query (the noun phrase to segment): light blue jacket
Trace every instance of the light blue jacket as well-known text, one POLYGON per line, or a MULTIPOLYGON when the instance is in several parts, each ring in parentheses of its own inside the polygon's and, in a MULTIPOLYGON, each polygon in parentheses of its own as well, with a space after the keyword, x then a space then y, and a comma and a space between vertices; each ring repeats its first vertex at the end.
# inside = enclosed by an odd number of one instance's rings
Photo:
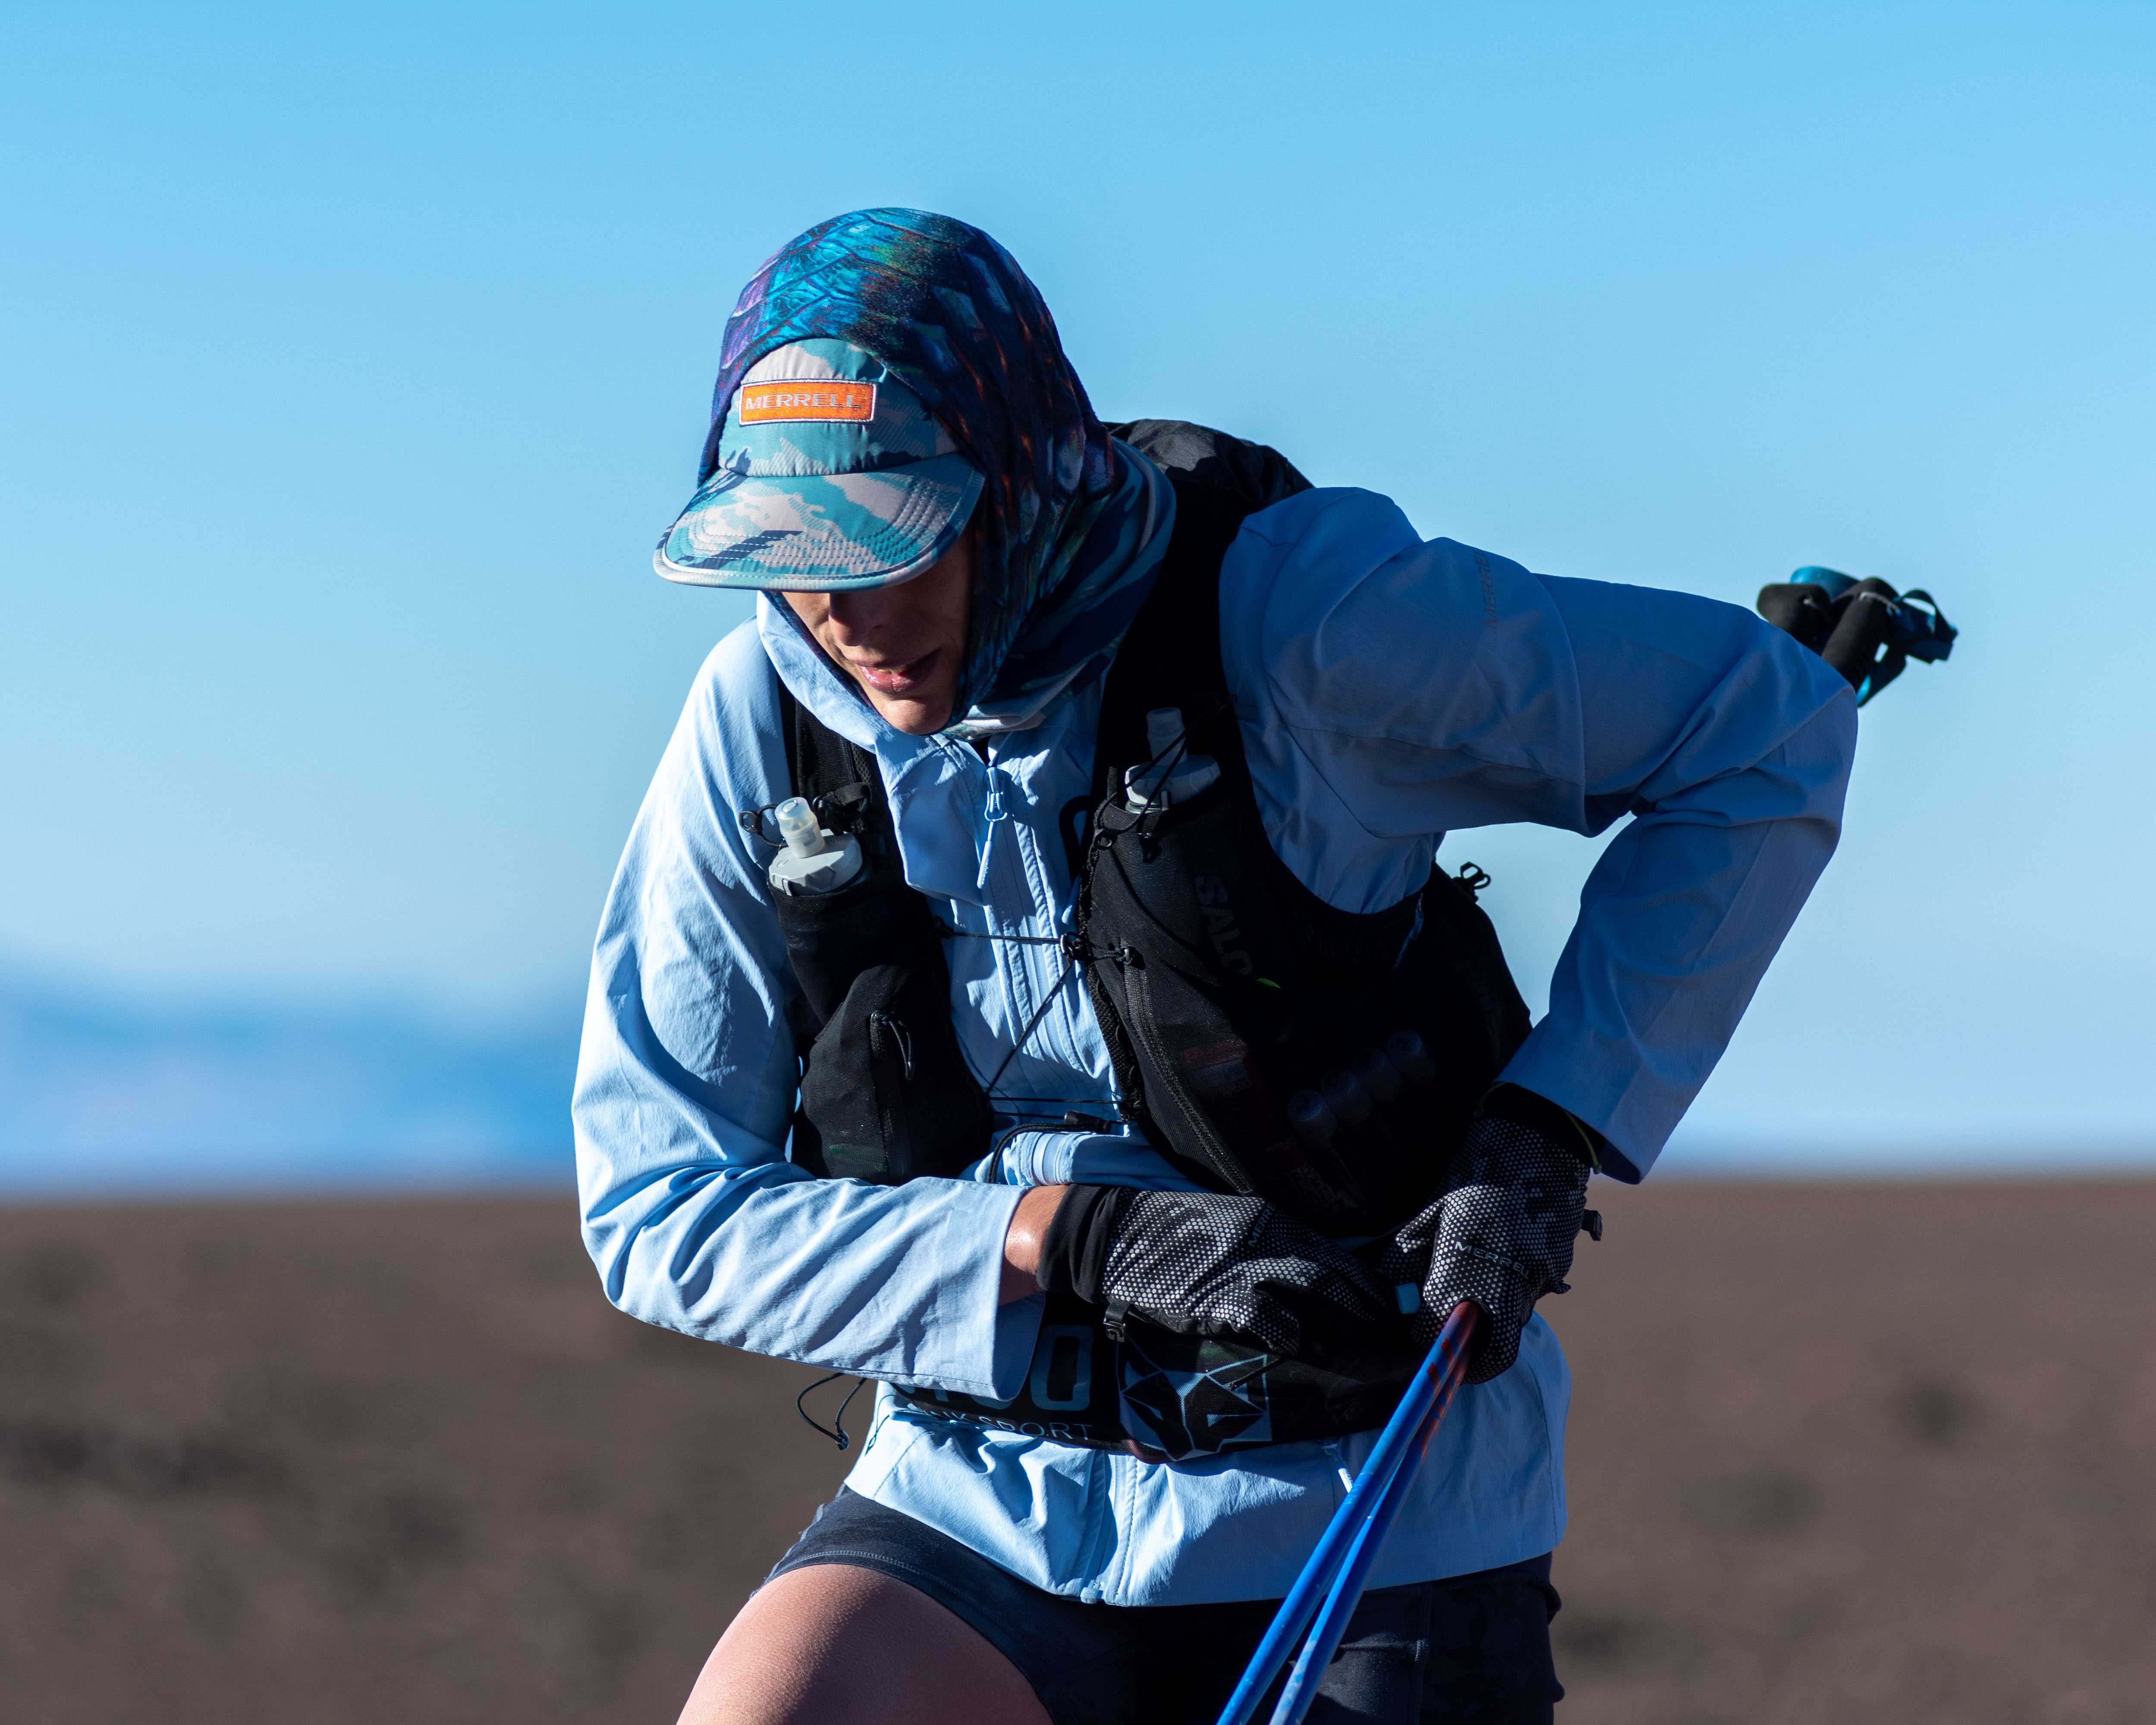
MULTIPOLYGON (((1506 1072, 1603 1131, 1630 1179, 1645 1173, 1708 1073, 1835 845, 1856 727, 1849 688, 1814 655, 1742 609, 1682 593, 1548 578, 1445 539, 1424 544, 1391 501, 1358 490, 1307 491, 1250 520, 1222 570, 1223 655, 1268 832, 1286 865, 1335 906, 1368 912, 1418 889, 1447 829, 1525 820, 1591 834, 1633 814, 1594 868, 1550 990, 1550 1009, 1506 1072)), ((1068 1180, 1183 1184, 1141 1139, 1037 1129, 1016 1133, 989 1174, 886 1188, 811 1177, 784 1159, 798 1067, 784 1014, 793 985, 762 874, 771 851, 742 831, 736 814, 789 794, 777 721, 778 679, 824 723, 875 752, 888 791, 907 878, 960 930, 1045 937, 1064 924, 1073 895, 1057 814, 1089 786, 1098 692, 978 755, 970 747, 896 733, 810 647, 783 606, 768 601, 706 661, 634 827, 598 936, 574 1108, 585 1237, 611 1299, 631 1315, 715 1342, 880 1379, 1007 1399, 1020 1387, 1040 1319, 1040 1298, 998 1307, 1002 1240, 1023 1185, 1068 1180)), ((850 1484, 1059 1594, 1132 1605, 1261 1598, 1283 1594, 1369 1447, 1369 1435, 1169 1466, 916 1420, 884 1398, 850 1484)), ((1553 1333, 1537 1317, 1513 1372, 1461 1393, 1372 1580, 1379 1587, 1463 1573, 1541 1554, 1562 1538, 1568 1369, 1553 1333)), ((1053 946, 950 940, 954 1017, 970 1064, 985 1081, 1045 999, 1049 1006, 996 1089, 1024 1118, 1113 1111, 1110 1062, 1090 1004, 1053 946)))

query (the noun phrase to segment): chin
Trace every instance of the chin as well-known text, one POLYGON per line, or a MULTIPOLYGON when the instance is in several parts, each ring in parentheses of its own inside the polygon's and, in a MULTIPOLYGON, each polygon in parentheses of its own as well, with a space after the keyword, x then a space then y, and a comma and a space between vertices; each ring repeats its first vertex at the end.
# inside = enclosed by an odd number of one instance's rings
POLYGON ((910 698, 896 701, 876 701, 872 702, 886 721, 906 735, 928 736, 941 731, 952 719, 952 705, 947 698, 936 704, 910 698))

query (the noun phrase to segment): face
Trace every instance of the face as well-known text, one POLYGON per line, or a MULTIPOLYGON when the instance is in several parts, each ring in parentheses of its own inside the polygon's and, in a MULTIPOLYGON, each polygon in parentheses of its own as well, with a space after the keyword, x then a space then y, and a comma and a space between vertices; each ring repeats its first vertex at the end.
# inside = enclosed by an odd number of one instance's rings
POLYGON ((941 559, 921 574, 893 587, 844 593, 784 593, 782 597, 825 654, 855 680, 871 705, 894 727, 910 735, 932 735, 949 722, 965 655, 978 529, 970 526, 941 559))

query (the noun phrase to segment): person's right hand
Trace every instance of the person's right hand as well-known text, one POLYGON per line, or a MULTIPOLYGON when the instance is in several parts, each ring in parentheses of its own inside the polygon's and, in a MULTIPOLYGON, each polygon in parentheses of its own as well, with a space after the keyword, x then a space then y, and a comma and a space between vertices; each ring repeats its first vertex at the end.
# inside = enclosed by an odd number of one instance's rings
POLYGON ((1071 1291, 1087 1301, 1124 1309, 1170 1331, 1251 1341, 1273 1352, 1292 1356, 1315 1333, 1349 1340, 1397 1318, 1397 1308, 1370 1274, 1343 1249, 1257 1199, 1213 1194, 1075 1185, 1066 1194, 1044 1237, 1037 1278, 1048 1291, 1071 1291))
POLYGON ((1511 1084, 1498 1084, 1485 1096, 1453 1160, 1445 1189, 1395 1234, 1378 1267, 1383 1281, 1419 1286, 1420 1304, 1414 1321, 1417 1344, 1427 1348, 1456 1305, 1471 1298, 1485 1312, 1465 1381, 1480 1384, 1505 1373, 1517 1360, 1522 1330, 1539 1297, 1563 1293, 1585 1212, 1584 1201, 1594 1145, 1574 1118, 1548 1100, 1511 1084))

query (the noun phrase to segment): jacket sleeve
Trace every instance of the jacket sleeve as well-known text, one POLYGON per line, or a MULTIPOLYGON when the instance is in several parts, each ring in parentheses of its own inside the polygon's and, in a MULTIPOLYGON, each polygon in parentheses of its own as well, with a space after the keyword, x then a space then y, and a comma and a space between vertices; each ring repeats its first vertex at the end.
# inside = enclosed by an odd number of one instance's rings
POLYGON ((1504 1074, 1568 1108, 1611 1140, 1629 1178, 1644 1174, 1722 1055, 1754 989, 1835 848, 1856 732, 1854 699, 1843 680, 1791 639, 1738 608, 1678 592, 1537 576, 1504 558, 1444 539, 1423 543, 1394 505, 1366 491, 1310 491, 1252 519, 1223 567, 1223 649, 1266 824, 1283 860, 1329 902, 1356 911, 1380 909, 1420 886, 1448 829, 1527 821, 1594 835, 1629 814, 1584 887, 1578 918, 1552 979, 1549 1009, 1504 1074))
POLYGON ((1019 1195, 1015 1189, 926 1178, 893 1189, 813 1176, 784 1159, 798 1068, 785 1011, 793 987, 752 839, 738 827, 737 810, 769 804, 785 773, 778 735, 775 675, 751 625, 725 640, 704 666, 640 809, 612 886, 596 943, 572 1109, 584 1238, 612 1301, 639 1319, 755 1352, 894 1381, 1001 1398, 1017 1393, 1038 1326, 1039 1299, 998 1309, 1002 1240, 1019 1195))

